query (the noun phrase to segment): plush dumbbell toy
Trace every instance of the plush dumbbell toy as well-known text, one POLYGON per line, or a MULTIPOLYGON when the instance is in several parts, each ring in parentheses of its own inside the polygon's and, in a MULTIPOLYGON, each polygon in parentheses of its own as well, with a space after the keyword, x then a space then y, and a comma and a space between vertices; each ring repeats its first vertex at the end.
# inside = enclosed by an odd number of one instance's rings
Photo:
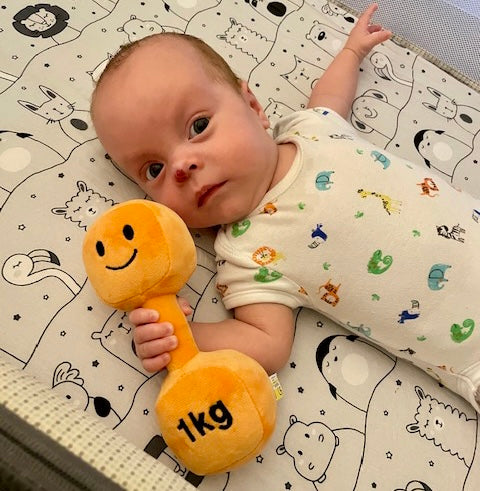
POLYGON ((177 303, 176 295, 196 268, 195 246, 187 227, 177 214, 164 206, 147 200, 133 200, 115 206, 103 214, 88 230, 83 244, 83 259, 88 276, 96 292, 105 303, 122 310, 131 310, 142 306, 157 310, 161 320, 172 322, 179 345, 171 354, 171 360, 167 367, 168 371, 156 403, 156 412, 162 436, 171 449, 191 471, 201 475, 231 470, 257 455, 272 433, 275 424, 276 404, 274 393, 268 376, 262 367, 253 359, 235 350, 199 351, 191 332, 189 325, 177 303))

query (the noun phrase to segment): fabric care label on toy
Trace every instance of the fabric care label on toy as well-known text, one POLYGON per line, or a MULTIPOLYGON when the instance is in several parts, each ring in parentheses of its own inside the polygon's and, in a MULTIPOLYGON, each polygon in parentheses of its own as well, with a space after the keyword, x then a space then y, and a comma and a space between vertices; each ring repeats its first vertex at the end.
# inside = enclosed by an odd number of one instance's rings
POLYGON ((275 396, 276 400, 278 400, 282 398, 284 394, 283 389, 279 380, 278 375, 275 373, 269 376, 275 396))

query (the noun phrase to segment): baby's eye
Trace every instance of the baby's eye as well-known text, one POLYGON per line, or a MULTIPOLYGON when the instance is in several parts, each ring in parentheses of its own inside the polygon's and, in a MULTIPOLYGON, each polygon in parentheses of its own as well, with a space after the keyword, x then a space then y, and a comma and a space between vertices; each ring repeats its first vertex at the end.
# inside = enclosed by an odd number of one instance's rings
POLYGON ((155 162, 149 165, 146 171, 146 176, 147 180, 153 180, 159 175, 162 170, 164 166, 164 164, 155 162))
POLYGON ((201 133, 206 129, 209 123, 209 118, 205 117, 203 117, 194 121, 190 128, 189 136, 192 138, 201 133))

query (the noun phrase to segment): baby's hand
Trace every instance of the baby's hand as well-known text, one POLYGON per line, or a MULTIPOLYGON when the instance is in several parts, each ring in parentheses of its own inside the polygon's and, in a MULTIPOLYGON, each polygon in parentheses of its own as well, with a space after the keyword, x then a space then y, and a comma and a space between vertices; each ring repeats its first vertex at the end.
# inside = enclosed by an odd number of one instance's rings
POLYGON ((373 15, 378 8, 377 4, 373 2, 360 17, 350 34, 344 48, 353 51, 358 57, 361 62, 366 55, 370 52, 373 47, 389 39, 392 33, 387 30, 383 30, 382 26, 377 24, 370 24, 373 15))
MULTIPOLYGON (((172 324, 168 322, 157 322, 159 315, 155 310, 139 308, 130 312, 129 317, 130 322, 136 326, 133 337, 137 356, 141 359, 143 367, 149 372, 156 372, 163 369, 169 363, 171 358, 169 352, 176 348, 178 344, 177 336, 175 336, 172 324)), ((178 303, 181 309, 186 316, 191 314, 192 310, 187 300, 179 296, 178 303)))

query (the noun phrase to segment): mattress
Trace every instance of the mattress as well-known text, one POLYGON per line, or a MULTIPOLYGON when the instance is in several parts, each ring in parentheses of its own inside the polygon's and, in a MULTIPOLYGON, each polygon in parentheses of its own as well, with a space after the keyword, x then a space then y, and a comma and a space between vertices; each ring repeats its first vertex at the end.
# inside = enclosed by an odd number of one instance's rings
MULTIPOLYGON (((369 340, 369 328, 360 324, 347 331, 316 312, 303 308, 295 311, 295 342, 289 362, 278 374, 282 389, 275 432, 260 454, 236 471, 205 477, 191 473, 165 444, 155 423, 154 404, 165 373, 147 374, 135 354, 127 314, 100 303, 87 279, 81 259, 82 238, 97 215, 118 202, 146 196, 115 166, 96 138, 89 111, 90 95, 97 79, 118 46, 153 33, 166 31, 185 32, 200 37, 222 54, 239 76, 247 80, 273 124, 282 116, 305 106, 312 86, 342 46, 356 19, 351 11, 329 1, 315 1, 313 6, 303 1, 170 0, 166 1, 59 0, 53 4, 26 4, 5 0, 0 11, 0 316, 0 375, 9 382, 1 385, 0 400, 5 407, 61 444, 71 440, 67 450, 125 489, 142 489, 141 478, 133 470, 146 461, 145 475, 159 475, 157 489, 247 490, 466 490, 480 489, 479 416, 468 403, 445 388, 440 381, 411 365, 407 349, 400 357, 386 352, 369 340), (317 365, 317 346, 330 338, 351 342, 335 380, 324 378, 317 365), (117 450, 106 466, 102 456, 117 438, 128 445, 128 452, 117 450), (68 414, 85 430, 73 433, 68 414), (315 434, 317 445, 304 443, 315 434), (38 402, 40 391, 46 402, 38 402)), ((410 161, 459 189, 480 196, 480 96, 478 82, 442 64, 400 36, 377 47, 364 61, 350 122, 366 139, 410 161), (438 137, 435 146, 421 155, 415 137, 421 130, 433 130, 438 137)), ((194 308, 192 319, 213 321, 228 317, 215 286, 216 272, 212 230, 192 230, 199 266, 182 292, 194 308)), ((2 470, 8 469, 8 459, 2 459, 2 470)), ((406 17, 400 4, 395 14, 406 17)))

